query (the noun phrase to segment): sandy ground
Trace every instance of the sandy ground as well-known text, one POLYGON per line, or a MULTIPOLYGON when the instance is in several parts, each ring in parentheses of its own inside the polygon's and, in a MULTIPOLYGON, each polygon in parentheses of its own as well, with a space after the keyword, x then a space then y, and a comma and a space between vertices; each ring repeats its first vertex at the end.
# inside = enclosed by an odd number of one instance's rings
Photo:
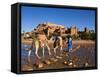
MULTIPOLYGON (((73 41, 73 50, 75 51, 71 52, 68 52, 67 49, 67 45, 64 45, 62 53, 63 53, 62 59, 56 59, 59 61, 55 62, 50 61, 50 58, 53 58, 51 57, 55 58, 54 51, 53 53, 53 49, 51 46, 51 51, 52 55, 50 56, 48 55, 48 51, 46 47, 45 50, 45 58, 42 57, 42 51, 41 53, 42 48, 39 48, 39 56, 41 56, 41 59, 40 60, 36 58, 34 51, 35 53, 35 49, 33 49, 33 52, 31 54, 31 60, 29 63, 27 57, 28 52, 27 50, 23 50, 23 49, 22 47, 21 56, 21 70, 24 71, 40 70, 49 69, 58 69, 67 68, 65 69, 70 68, 85 67, 91 67, 95 66, 95 43, 94 41, 90 41, 82 40, 80 41, 73 41), (43 63, 44 67, 40 68, 39 68, 35 65, 37 62, 38 61, 39 63, 43 63), (47 64, 43 62, 47 60, 48 60, 52 63, 48 65, 49 64, 47 64), (65 65, 64 62, 67 62, 65 65), (80 46, 79 47, 79 48, 76 47, 80 46)), ((30 45, 32 41, 27 40, 23 40, 22 43, 24 45, 28 45, 26 48, 30 45)), ((60 55, 61 54, 59 49, 57 49, 57 55, 60 55)))

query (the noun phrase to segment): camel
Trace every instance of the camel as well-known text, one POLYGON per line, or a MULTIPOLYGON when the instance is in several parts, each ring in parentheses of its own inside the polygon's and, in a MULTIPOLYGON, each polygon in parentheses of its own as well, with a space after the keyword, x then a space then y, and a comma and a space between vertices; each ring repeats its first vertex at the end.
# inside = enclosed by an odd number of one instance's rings
MULTIPOLYGON (((60 47, 60 51, 62 54, 63 47, 62 49, 63 45, 63 40, 61 36, 52 36, 54 37, 50 38, 54 40, 53 45, 55 55, 58 55, 56 53, 56 49, 60 47)), ((60 58, 62 57, 56 56, 56 58, 60 58)))
POLYGON ((49 55, 50 56, 51 55, 50 48, 48 44, 48 40, 45 35, 46 34, 38 34, 34 33, 33 36, 33 41, 32 42, 31 49, 29 49, 28 56, 28 61, 30 61, 30 57, 33 47, 34 44, 36 50, 35 51, 35 55, 36 55, 38 59, 42 59, 41 58, 38 54, 39 47, 42 47, 43 48, 42 52, 43 54, 43 58, 44 56, 44 47, 47 47, 49 55))

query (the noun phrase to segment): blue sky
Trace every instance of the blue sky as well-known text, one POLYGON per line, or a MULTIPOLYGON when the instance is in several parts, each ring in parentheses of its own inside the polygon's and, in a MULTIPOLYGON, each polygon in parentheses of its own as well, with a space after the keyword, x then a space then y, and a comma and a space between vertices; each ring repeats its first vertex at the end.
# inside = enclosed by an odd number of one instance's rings
POLYGON ((95 29, 95 11, 93 10, 88 10, 72 9, 66 9, 52 8, 38 7, 22 6, 21 11, 21 24, 22 28, 21 32, 22 31, 24 30, 25 32, 30 31, 32 31, 39 23, 50 22, 55 24, 59 24, 64 26, 67 27, 75 26, 79 29, 77 30, 83 30, 85 26, 86 27, 90 29, 95 29))

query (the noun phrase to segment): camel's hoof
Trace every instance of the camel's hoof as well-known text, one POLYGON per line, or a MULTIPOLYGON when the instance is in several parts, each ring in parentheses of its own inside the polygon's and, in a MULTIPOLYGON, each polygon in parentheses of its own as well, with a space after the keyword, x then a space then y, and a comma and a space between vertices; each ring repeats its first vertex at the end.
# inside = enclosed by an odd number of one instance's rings
POLYGON ((29 57, 28 60, 29 64, 31 61, 31 59, 29 57))
POLYGON ((41 59, 41 57, 36 57, 39 59, 41 59))
POLYGON ((28 63, 30 63, 30 60, 28 60, 28 63))

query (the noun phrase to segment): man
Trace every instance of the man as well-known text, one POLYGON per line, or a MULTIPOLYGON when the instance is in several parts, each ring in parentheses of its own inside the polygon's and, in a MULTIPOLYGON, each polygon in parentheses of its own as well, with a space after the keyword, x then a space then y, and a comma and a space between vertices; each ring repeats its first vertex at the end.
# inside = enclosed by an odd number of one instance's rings
POLYGON ((69 53, 72 49, 72 38, 70 36, 68 39, 68 51, 69 53))

